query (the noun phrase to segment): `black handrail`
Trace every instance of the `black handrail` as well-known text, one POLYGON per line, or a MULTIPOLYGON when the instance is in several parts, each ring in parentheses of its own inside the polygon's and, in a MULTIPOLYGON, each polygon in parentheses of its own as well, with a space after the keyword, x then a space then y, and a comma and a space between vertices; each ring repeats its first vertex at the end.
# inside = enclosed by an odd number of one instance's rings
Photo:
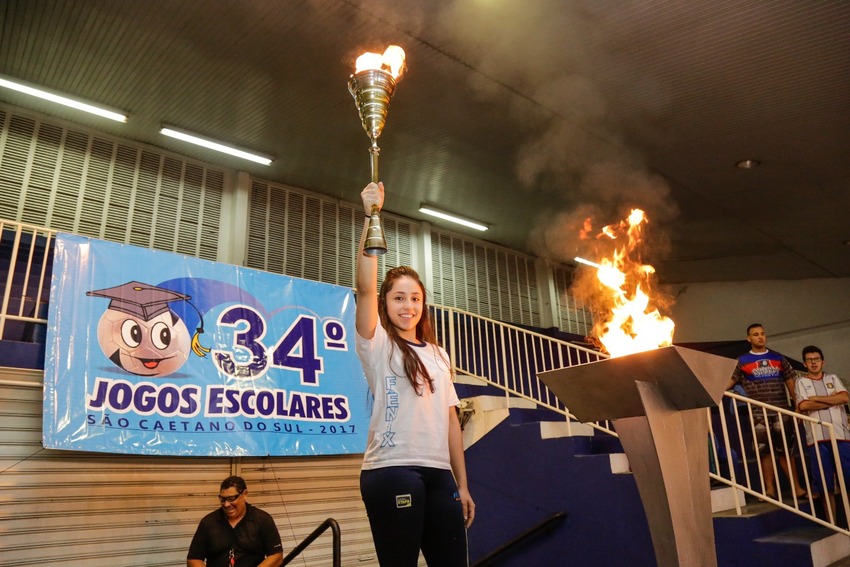
POLYGON ((302 542, 290 551, 290 552, 283 560, 282 566, 286 566, 323 533, 330 527, 333 533, 333 567, 341 567, 341 541, 339 525, 337 521, 332 518, 328 518, 308 535, 302 542))
POLYGON ((474 563, 472 567, 483 567, 492 561, 498 556, 521 543, 537 533, 547 528, 556 522, 566 518, 566 512, 557 512, 505 544, 501 546, 480 560, 474 563))

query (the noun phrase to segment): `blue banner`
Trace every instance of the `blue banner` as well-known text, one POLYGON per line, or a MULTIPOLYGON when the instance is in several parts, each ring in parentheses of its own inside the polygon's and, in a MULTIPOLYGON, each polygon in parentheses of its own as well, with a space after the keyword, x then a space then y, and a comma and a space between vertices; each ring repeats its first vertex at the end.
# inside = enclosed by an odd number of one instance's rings
POLYGON ((274 456, 361 453, 365 448, 369 416, 368 389, 354 349, 354 298, 351 289, 167 253, 60 233, 56 239, 50 297, 45 368, 43 443, 46 448, 133 454, 196 456, 274 456))

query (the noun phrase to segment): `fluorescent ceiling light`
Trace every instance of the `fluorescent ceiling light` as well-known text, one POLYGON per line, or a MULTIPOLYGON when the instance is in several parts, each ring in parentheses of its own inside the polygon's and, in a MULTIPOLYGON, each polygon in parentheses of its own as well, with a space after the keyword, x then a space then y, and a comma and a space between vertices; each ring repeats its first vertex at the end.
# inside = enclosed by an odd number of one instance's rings
POLYGON ((239 149, 222 143, 180 130, 170 126, 163 125, 160 131, 163 134, 184 141, 221 152, 248 160, 265 165, 270 165, 274 159, 267 156, 239 149))
POLYGON ((127 118, 126 114, 100 107, 46 91, 41 88, 37 88, 15 79, 0 75, 0 86, 52 102, 80 110, 113 120, 120 122, 126 122, 127 118))
POLYGON ((488 227, 480 222, 459 216, 453 213, 449 213, 436 208, 430 205, 422 204, 419 209, 420 212, 429 215, 481 231, 487 231, 488 227))

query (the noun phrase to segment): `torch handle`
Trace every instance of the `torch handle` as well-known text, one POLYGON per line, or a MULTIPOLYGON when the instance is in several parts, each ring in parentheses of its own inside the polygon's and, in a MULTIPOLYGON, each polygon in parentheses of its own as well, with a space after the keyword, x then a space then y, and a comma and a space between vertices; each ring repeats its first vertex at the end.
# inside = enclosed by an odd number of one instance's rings
POLYGON ((373 139, 372 144, 369 150, 370 154, 371 174, 371 181, 378 184, 379 178, 378 158, 379 156, 380 150, 375 139, 373 139))

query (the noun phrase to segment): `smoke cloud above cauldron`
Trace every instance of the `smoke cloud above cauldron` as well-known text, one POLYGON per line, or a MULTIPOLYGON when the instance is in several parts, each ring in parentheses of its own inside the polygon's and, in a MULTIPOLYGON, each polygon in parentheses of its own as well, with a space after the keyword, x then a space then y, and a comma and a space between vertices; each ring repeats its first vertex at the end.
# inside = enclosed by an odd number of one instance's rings
POLYGON ((677 215, 677 207, 671 202, 669 185, 645 166, 641 154, 628 146, 623 133, 627 128, 641 128, 667 101, 647 79, 623 73, 606 73, 603 77, 619 77, 636 85, 631 91, 640 94, 628 102, 629 116, 620 115, 620 101, 607 100, 605 93, 609 91, 598 69, 622 66, 617 56, 606 52, 606 30, 616 26, 616 7, 604 2, 585 2, 560 0, 520 2, 508 0, 460 0, 441 14, 440 29, 451 32, 466 57, 476 58, 467 62, 488 77, 497 77, 551 112, 547 119, 538 119, 535 133, 528 135, 516 153, 516 178, 528 189, 560 192, 565 209, 548 213, 531 229, 531 245, 539 254, 564 263, 585 252, 585 243, 579 240, 579 230, 589 216, 601 225, 624 217, 633 206, 645 210, 652 221, 653 255, 663 255, 665 238, 659 226, 677 215))

